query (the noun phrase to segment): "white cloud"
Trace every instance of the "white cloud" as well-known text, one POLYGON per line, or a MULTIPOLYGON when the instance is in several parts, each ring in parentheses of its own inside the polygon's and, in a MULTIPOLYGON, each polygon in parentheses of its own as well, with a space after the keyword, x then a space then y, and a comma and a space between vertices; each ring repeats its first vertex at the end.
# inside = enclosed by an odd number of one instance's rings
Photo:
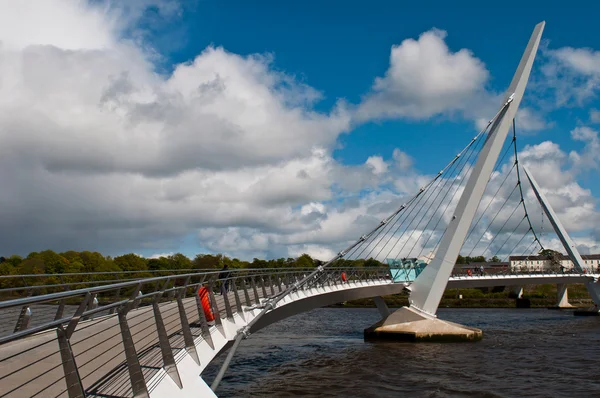
POLYGON ((446 31, 433 29, 420 35, 418 39, 406 39, 399 45, 391 47, 390 65, 384 76, 376 78, 371 93, 366 96, 358 107, 356 116, 358 120, 404 117, 418 119, 425 119, 434 115, 463 110, 468 107, 467 103, 479 95, 484 95, 483 87, 490 76, 484 64, 465 48, 453 53, 445 43, 446 31))
POLYGON ((581 106, 597 96, 597 93, 600 88, 600 51, 596 51, 588 48, 581 48, 564 47, 554 50, 546 50, 543 54, 547 56, 547 61, 542 65, 541 70, 544 76, 542 86, 552 94, 557 107, 564 106, 581 106))
POLYGON ((598 137, 598 132, 586 126, 580 126, 571 131, 571 136, 574 140, 582 142, 585 144, 584 150, 579 152, 575 151, 571 151, 569 156, 574 168, 578 170, 589 170, 598 168, 598 161, 600 157, 600 141, 598 137))
POLYGON ((589 116, 591 124, 592 123, 600 123, 600 110, 594 109, 590 109, 589 116))
POLYGON ((0 6, 2 10, 0 14, 0 40, 4 49, 23 49, 31 45, 52 45, 66 50, 97 49, 104 49, 114 46, 115 21, 107 17, 106 10, 99 6, 92 6, 82 1, 54 0, 41 1, 31 0, 23 0, 17 1, 3 0, 0 6))
POLYGON ((528 107, 522 107, 517 111, 516 121, 516 125, 520 132, 524 132, 526 133, 539 131, 550 127, 550 124, 546 122, 540 113, 533 109, 528 107))
POLYGON ((402 151, 396 148, 393 152, 393 158, 397 166, 400 170, 405 171, 409 169, 413 166, 413 160, 409 155, 402 151))
POLYGON ((153 259, 157 259, 161 257, 168 257, 173 255, 175 253, 173 252, 169 252, 165 253, 157 253, 153 254, 146 258, 153 259))
MULTIPOLYGON (((371 155, 363 165, 345 166, 331 156, 338 136, 350 129, 354 111, 360 120, 388 117, 426 118, 433 115, 464 111, 465 117, 472 118, 465 104, 471 101, 492 101, 483 88, 488 76, 485 66, 467 50, 451 52, 444 42, 445 33, 434 30, 392 48, 390 70, 375 82, 373 90, 355 110, 340 101, 329 112, 316 111, 314 105, 321 93, 274 68, 271 56, 232 54, 219 47, 209 47, 189 62, 176 65, 172 74, 157 74, 153 62, 156 54, 135 36, 126 40, 121 35, 136 29, 132 22, 144 17, 145 6, 157 4, 164 14, 173 17, 180 13, 177 1, 139 0, 122 5, 54 0, 32 6, 33 2, 2 2, 0 16, 0 208, 0 252, 25 253, 34 250, 98 250, 110 255, 124 252, 169 253, 178 249, 185 237, 193 237, 200 248, 245 258, 291 256, 305 252, 325 259, 373 227, 432 178, 413 169, 413 158, 396 148, 391 159, 371 155)), ((563 212, 577 219, 591 215, 585 190, 576 191, 580 197, 558 203, 563 212), (585 211, 576 210, 581 202, 585 211)), ((567 162, 559 148, 550 144, 538 148, 529 158, 545 157, 543 149, 567 162)), ((559 165, 548 172, 555 182, 554 172, 574 189, 573 180, 559 165)), ((541 122, 527 113, 523 125, 539 126, 541 122)))
POLYGON ((371 168, 372 168, 374 174, 379 175, 384 173, 387 172, 388 168, 388 164, 385 162, 381 156, 370 156, 365 163, 367 163, 365 164, 371 168))

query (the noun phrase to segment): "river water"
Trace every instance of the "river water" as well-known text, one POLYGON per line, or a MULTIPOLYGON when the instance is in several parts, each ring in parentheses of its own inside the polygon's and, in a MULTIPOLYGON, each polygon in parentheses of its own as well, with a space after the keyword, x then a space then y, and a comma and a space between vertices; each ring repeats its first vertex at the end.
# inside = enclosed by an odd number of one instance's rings
MULTIPOLYGON (((440 309, 438 315, 442 319, 480 328, 484 331, 484 340, 474 343, 414 344, 408 343, 367 343, 363 341, 363 329, 378 321, 379 315, 376 309, 323 308, 295 316, 270 326, 243 341, 217 392, 220 397, 453 397, 600 397, 600 317, 576 317, 569 311, 534 309, 440 309)), ((225 356, 221 355, 204 373, 205 381, 211 382, 225 356)))

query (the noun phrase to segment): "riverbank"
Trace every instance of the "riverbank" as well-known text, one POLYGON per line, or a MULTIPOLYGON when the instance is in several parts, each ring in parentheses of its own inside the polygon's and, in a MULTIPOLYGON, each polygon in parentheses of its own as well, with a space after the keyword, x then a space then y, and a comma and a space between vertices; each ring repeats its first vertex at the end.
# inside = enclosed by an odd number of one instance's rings
MULTIPOLYGON (((512 289, 504 287, 497 288, 465 289, 447 289, 440 304, 440 308, 516 308, 516 297, 512 289)), ((555 306, 557 302, 557 290, 555 285, 535 285, 533 286, 524 286, 523 298, 528 299, 530 303, 530 308, 546 308, 555 306)), ((568 285, 568 295, 570 304, 576 307, 588 307, 594 305, 583 284, 568 285)), ((372 298, 349 301, 330 306, 332 308, 376 308, 372 298)), ((383 297, 388 307, 397 308, 409 305, 406 293, 383 297)))

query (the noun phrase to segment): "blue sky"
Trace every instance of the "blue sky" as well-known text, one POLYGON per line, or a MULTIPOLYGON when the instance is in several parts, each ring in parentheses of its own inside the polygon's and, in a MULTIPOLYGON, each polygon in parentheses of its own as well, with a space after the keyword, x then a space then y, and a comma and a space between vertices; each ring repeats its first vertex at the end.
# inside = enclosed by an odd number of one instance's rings
POLYGON ((295 256, 306 253, 325 259, 373 226, 451 160, 497 110, 535 24, 543 20, 547 23, 530 82, 516 121, 523 161, 533 168, 564 223, 578 238, 583 251, 600 251, 597 172, 599 167, 600 81, 600 41, 595 28, 600 7, 596 2, 512 1, 493 4, 471 1, 446 2, 342 1, 295 1, 103 0, 26 0, 0 5, 0 67, 0 167, 4 195, 0 196, 0 221, 5 227, 0 244, 0 252, 25 254, 35 250, 97 250, 112 256, 133 251, 147 256, 180 251, 191 256, 198 252, 221 252, 241 258, 295 256))

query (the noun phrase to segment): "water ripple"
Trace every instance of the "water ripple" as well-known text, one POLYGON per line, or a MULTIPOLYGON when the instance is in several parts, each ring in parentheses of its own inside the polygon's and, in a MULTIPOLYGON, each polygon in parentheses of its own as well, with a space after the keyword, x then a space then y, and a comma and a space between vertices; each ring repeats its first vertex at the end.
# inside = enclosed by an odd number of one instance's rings
MULTIPOLYGON (((219 388, 219 397, 338 397, 342 396, 375 397, 398 396, 427 397, 600 397, 600 317, 575 317, 569 311, 490 309, 441 309, 440 318, 484 329, 484 339, 477 343, 440 344, 364 343, 361 331, 378 320, 378 312, 374 309, 316 309, 272 325, 243 342, 219 388)), ((203 375, 209 383, 216 373, 224 356, 220 357, 203 375)))

